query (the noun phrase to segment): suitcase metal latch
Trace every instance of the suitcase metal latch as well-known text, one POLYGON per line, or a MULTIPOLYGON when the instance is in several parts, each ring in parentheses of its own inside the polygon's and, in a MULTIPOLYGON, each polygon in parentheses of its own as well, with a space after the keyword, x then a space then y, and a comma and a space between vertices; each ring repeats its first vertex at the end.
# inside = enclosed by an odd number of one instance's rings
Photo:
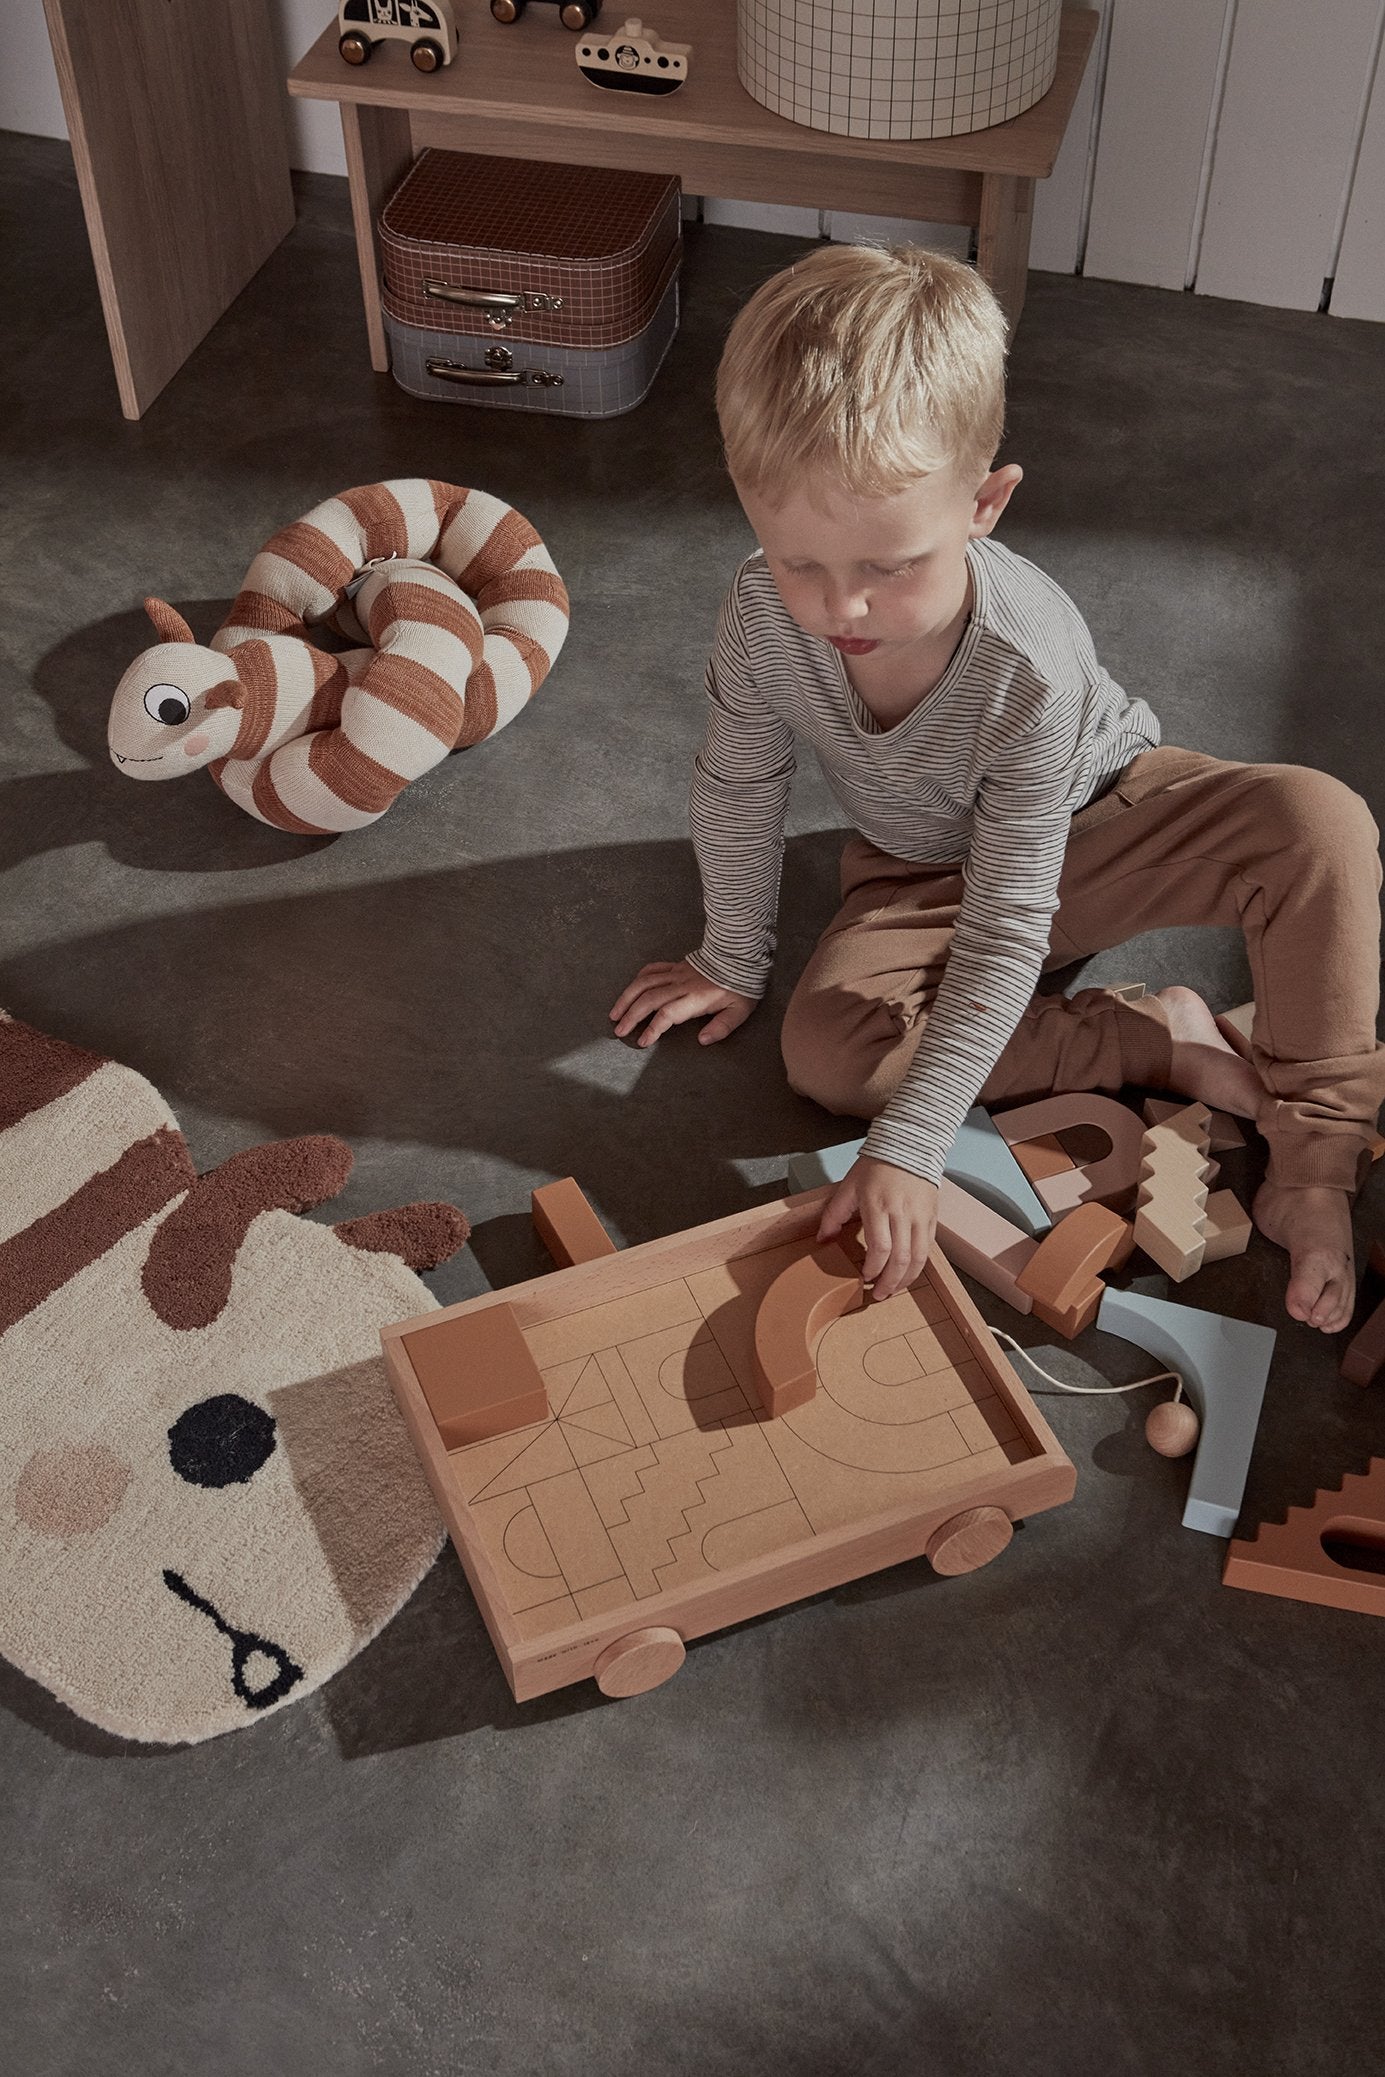
POLYGON ((426 298, 481 311, 494 329, 507 329, 517 314, 560 312, 563 307, 563 296, 540 292, 504 292, 484 290, 426 279, 422 287, 426 298))

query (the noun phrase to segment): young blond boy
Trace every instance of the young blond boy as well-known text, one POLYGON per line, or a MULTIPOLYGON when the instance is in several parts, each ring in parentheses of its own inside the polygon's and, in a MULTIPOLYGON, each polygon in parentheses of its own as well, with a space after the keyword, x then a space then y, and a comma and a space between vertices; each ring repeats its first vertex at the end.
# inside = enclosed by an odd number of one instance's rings
POLYGON ((1161 744, 1156 717, 1101 669, 1079 611, 1043 574, 990 538, 1023 471, 993 465, 1003 424, 1005 319, 973 270, 925 250, 824 247, 762 286, 734 322, 718 375, 717 402, 730 474, 761 549, 741 567, 723 610, 708 676, 709 723, 692 784, 691 819, 707 910, 703 944, 684 959, 645 966, 612 1009, 616 1032, 650 1046, 672 1025, 703 1016, 702 1043, 721 1040, 747 1018, 767 986, 795 740, 807 742, 856 831, 843 852, 841 909, 818 944, 786 1011, 782 1047, 791 1085, 836 1112, 872 1119, 862 1155, 826 1207, 823 1238, 858 1218, 877 1299, 918 1276, 934 1237, 942 1168, 965 1111, 1077 1088, 1163 1087, 1253 1119, 1270 1147, 1255 1223, 1291 1254, 1288 1312, 1329 1334, 1348 1324, 1355 1296, 1349 1204, 1364 1174, 1385 1083, 1385 1051, 1375 1040, 1379 987, 1378 833, 1362 801, 1337 780, 1311 769, 1230 763, 1161 744), (1198 995, 1176 987, 1132 1004, 1100 990, 1034 999, 1039 974, 1158 926, 1232 924, 1244 930, 1257 1000, 1251 1060, 1234 1053, 1198 995))

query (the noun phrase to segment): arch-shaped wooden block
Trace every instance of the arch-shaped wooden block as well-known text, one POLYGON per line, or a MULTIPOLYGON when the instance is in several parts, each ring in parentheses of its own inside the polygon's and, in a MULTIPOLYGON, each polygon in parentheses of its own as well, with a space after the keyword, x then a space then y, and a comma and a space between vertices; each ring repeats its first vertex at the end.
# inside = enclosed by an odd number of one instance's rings
POLYGON ((966 1510, 942 1524, 928 1539, 924 1552, 934 1570, 943 1576, 957 1576, 979 1568, 998 1556, 1009 1544, 1013 1535, 1013 1522, 1003 1509, 993 1506, 984 1506, 966 1510))
POLYGON ((599 1689, 610 1697, 623 1698, 651 1690, 671 1678, 684 1662, 685 1648, 679 1632, 667 1627, 650 1627, 629 1633, 605 1648, 595 1661, 594 1676, 599 1689))
POLYGON ((761 1399, 766 1413, 775 1418, 810 1400, 816 1389, 815 1347, 826 1327, 859 1304, 864 1290, 860 1275, 837 1243, 827 1243, 796 1259, 774 1281, 761 1299, 755 1322, 755 1361, 761 1399))
POLYGON ((992 1122, 1007 1146, 1084 1125, 1097 1126, 1111 1141, 1111 1150, 1104 1158, 1035 1181, 1034 1189, 1053 1221, 1058 1221, 1082 1203, 1099 1202, 1121 1211, 1132 1205, 1140 1173, 1144 1127, 1139 1115, 1114 1099, 1095 1092, 1066 1092, 993 1115, 992 1122))
POLYGON ((1134 1237, 1130 1224, 1101 1203, 1082 1204, 1048 1234, 1016 1277, 1020 1287, 1031 1295, 1038 1318, 1070 1339, 1085 1329, 1095 1318, 1104 1291, 1100 1271, 1121 1265, 1133 1251, 1134 1237))

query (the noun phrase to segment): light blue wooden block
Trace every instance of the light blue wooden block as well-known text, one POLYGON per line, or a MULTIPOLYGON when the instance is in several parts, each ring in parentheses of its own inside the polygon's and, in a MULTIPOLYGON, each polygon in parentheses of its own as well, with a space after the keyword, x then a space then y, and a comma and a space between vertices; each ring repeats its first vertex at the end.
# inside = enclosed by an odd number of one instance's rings
POLYGON ((1202 1424, 1183 1521, 1185 1527, 1214 1535, 1231 1536, 1239 1514, 1276 1340, 1273 1329, 1131 1292, 1107 1288, 1095 1322, 1099 1329, 1134 1343, 1169 1368, 1180 1372, 1202 1424))
POLYGON ((863 1137, 831 1147, 798 1154, 791 1157, 788 1164, 788 1179, 794 1193, 841 1182, 860 1153, 864 1143, 863 1137))
POLYGON ((977 1107, 967 1113, 945 1166, 945 1174, 999 1215, 1010 1220, 1029 1236, 1037 1238, 1051 1230, 1051 1219, 1008 1146, 983 1108, 977 1107))
MULTIPOLYGON (((983 1109, 976 1108, 967 1115, 945 1167, 946 1176, 1033 1238, 1049 1230, 1052 1222, 1007 1145, 983 1109)), ((832 1147, 792 1156, 788 1165, 788 1178, 794 1190, 806 1190, 842 1180, 862 1150, 864 1140, 858 1138, 832 1147)))

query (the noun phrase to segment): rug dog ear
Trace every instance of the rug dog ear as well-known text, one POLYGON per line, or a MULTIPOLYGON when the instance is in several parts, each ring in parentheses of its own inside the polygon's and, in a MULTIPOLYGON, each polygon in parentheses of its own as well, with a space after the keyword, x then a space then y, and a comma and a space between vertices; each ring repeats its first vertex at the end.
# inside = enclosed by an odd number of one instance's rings
POLYGON ((156 1313, 170 1327, 186 1330, 205 1328, 218 1318, 230 1295, 235 1259, 253 1220, 264 1210, 302 1212, 339 1193, 354 1163, 350 1148, 333 1136, 319 1135, 266 1144, 241 1151, 195 1182, 187 1195, 156 1231, 141 1277, 143 1292, 156 1313))
POLYGON ((346 1245, 372 1252, 391 1252, 416 1271, 432 1269, 448 1259, 467 1243, 471 1230, 469 1220, 454 1206, 441 1202, 421 1202, 336 1223, 333 1230, 346 1245))
POLYGON ((144 608, 161 642, 195 644, 195 637, 188 623, 170 604, 152 595, 143 601, 144 608))

